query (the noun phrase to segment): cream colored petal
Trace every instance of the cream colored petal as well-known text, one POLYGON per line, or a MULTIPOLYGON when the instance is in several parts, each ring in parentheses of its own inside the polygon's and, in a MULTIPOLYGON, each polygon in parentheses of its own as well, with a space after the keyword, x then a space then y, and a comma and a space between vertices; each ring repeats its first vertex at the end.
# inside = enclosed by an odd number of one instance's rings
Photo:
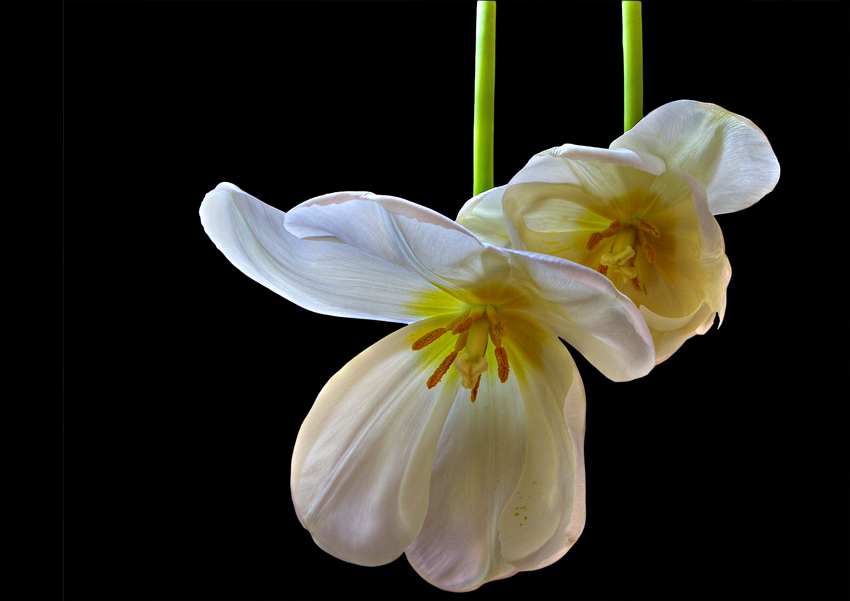
POLYGON ((527 182, 550 183, 581 183, 582 179, 580 173, 574 173, 573 168, 576 162, 593 162, 599 164, 609 164, 633 168, 650 174, 657 175, 665 171, 665 164, 662 159, 649 153, 639 152, 629 149, 607 149, 567 144, 562 146, 549 149, 532 157, 526 165, 510 180, 508 185, 527 182))
POLYGON ((401 199, 368 194, 340 193, 308 201, 288 212, 285 225, 288 230, 298 236, 335 238, 373 258, 395 265, 431 283, 436 287, 454 294, 461 294, 470 284, 483 280, 492 281, 507 277, 508 265, 464 228, 452 221, 428 209, 401 199))
POLYGON ((423 315, 434 315, 450 309, 453 299, 439 291, 425 280, 406 270, 385 261, 377 260, 347 245, 336 243, 303 241, 292 235, 284 227, 285 213, 269 206, 231 184, 223 183, 206 195, 200 209, 201 222, 208 235, 223 254, 243 273, 283 297, 311 311, 331 315, 403 322, 414 321, 423 315))
POLYGON ((584 474, 582 448, 584 437, 584 394, 578 372, 570 355, 553 334, 542 338, 523 336, 510 350, 519 366, 516 370, 523 402, 527 432, 525 459, 521 476, 514 492, 498 519, 503 558, 522 570, 536 569, 560 556, 577 540, 584 523, 584 474), (565 408, 565 400, 569 400, 570 406, 565 408))
POLYGON ((649 331, 636 306, 615 288, 608 278, 594 270, 556 257, 522 251, 502 250, 511 256, 511 278, 504 286, 532 291, 525 296, 533 301, 512 308, 522 309, 547 326, 577 350, 607 377, 615 381, 625 381, 644 376, 655 364, 654 348, 649 331))
POLYGON ((779 163, 764 133, 748 119, 730 112, 716 105, 686 100, 667 103, 652 112, 610 145, 612 149, 629 149, 642 153, 649 153, 663 158, 669 169, 683 169, 702 182, 706 189, 710 210, 715 214, 733 212, 750 206, 772 190, 778 181, 780 173, 779 163))
POLYGON ((509 248, 511 244, 502 209, 502 195, 507 186, 501 186, 484 192, 467 201, 461 209, 457 217, 457 222, 475 234, 478 239, 490 245, 502 248, 509 248))
POLYGON ((296 440, 291 467, 292 498, 299 518, 322 549, 343 560, 363 565, 380 565, 396 559, 420 532, 428 507, 428 496, 434 452, 448 414, 459 388, 458 376, 451 370, 435 388, 428 390, 426 380, 454 346, 453 336, 445 336, 420 351, 411 350, 412 343, 425 333, 445 324, 445 319, 437 317, 407 326, 383 339, 353 359, 325 385, 303 423, 296 440))
MULTIPOLYGON (((471 591, 485 582, 513 575, 519 569, 505 560, 505 552, 526 569, 538 568, 537 557, 559 555, 581 533, 583 497, 579 503, 573 503, 573 491, 583 492, 583 465, 579 466, 584 429, 584 395, 571 358, 556 336, 529 318, 510 313, 503 315, 509 334, 502 340, 512 367, 506 383, 500 383, 492 369, 483 376, 475 404, 461 393, 447 421, 435 457, 428 514, 421 533, 406 553, 413 567, 432 584, 449 591, 471 591), (523 528, 504 521, 515 516, 518 496, 528 496, 523 515, 528 517, 523 528), (514 529, 526 528, 529 534, 515 533, 514 529), (569 396, 569 408, 565 410, 562 403, 569 396)), ((490 349, 487 358, 493 364, 497 360, 490 349)))
MULTIPOLYGON (((515 376, 502 385, 492 368, 482 375, 476 402, 470 403, 470 391, 461 388, 444 428, 434 459, 428 513, 419 536, 405 552, 413 568, 430 583, 445 590, 458 591, 473 590, 489 580, 511 576, 517 569, 502 558, 498 529, 498 521, 501 510, 510 499, 522 471, 527 436, 524 412, 518 383, 515 376)), ((489 363, 495 366, 495 358, 490 350, 487 357, 489 363)))
POLYGON ((661 232, 660 237, 648 240, 656 251, 656 260, 652 263, 642 251, 637 253, 636 265, 643 290, 636 291, 626 283, 619 288, 638 306, 644 306, 657 315, 669 318, 680 318, 691 315, 705 302, 714 310, 719 307, 725 290, 723 284, 724 244, 720 228, 707 206, 705 190, 696 179, 686 172, 679 170, 680 175, 690 188, 692 194, 652 217, 652 222, 661 232))
POLYGON ((573 361, 572 368, 573 372, 571 385, 564 404, 564 416, 574 458, 575 474, 573 485, 573 499, 571 515, 564 532, 566 543, 561 549, 535 566, 529 569, 536 570, 550 565, 558 560, 575 544, 582 533, 586 522, 586 484, 584 452, 586 405, 585 389, 577 367, 573 361))
POLYGON ((690 315, 674 318, 663 317, 654 313, 644 306, 639 308, 652 334, 656 349, 656 361, 658 365, 667 359, 682 346, 685 341, 697 334, 703 334, 707 329, 702 330, 707 322, 710 326, 717 312, 704 302, 690 315))

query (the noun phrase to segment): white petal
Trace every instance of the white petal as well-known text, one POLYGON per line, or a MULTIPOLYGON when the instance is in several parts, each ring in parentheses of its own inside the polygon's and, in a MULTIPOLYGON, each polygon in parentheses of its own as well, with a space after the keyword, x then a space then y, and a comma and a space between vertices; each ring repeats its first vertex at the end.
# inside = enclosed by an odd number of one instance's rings
POLYGON ((457 222, 474 233, 479 240, 496 247, 506 248, 512 245, 502 209, 502 196, 507 186, 501 186, 484 192, 467 201, 461 209, 457 217, 457 222))
POLYGON ((630 149, 640 153, 649 153, 663 158, 669 169, 682 169, 692 174, 705 185, 712 213, 719 214, 736 211, 752 205, 775 187, 780 173, 779 163, 764 133, 749 120, 712 104, 683 100, 669 103, 651 112, 634 127, 611 144, 611 149, 630 149))
MULTIPOLYGON (((731 268, 724 252, 724 241, 720 227, 708 207, 705 188, 690 174, 680 169, 678 173, 682 176, 691 190, 692 206, 696 216, 696 229, 689 237, 683 230, 676 234, 678 251, 660 253, 656 264, 640 263, 641 272, 646 278, 645 286, 653 290, 645 305, 641 305, 640 310, 652 334, 656 348, 656 364, 667 359, 688 339, 697 334, 704 334, 711 326, 718 311, 725 311, 725 294, 731 275, 731 268)), ((666 227, 664 219, 659 214, 653 221, 664 232, 666 227)), ((683 203, 667 212, 680 207, 686 208, 690 205, 683 203)))
POLYGON ((421 206, 396 198, 364 194, 360 198, 347 195, 331 195, 298 206, 287 213, 286 228, 297 236, 332 236, 373 257, 399 266, 429 281, 440 289, 458 291, 483 277, 489 280, 500 279, 500 270, 508 269, 504 261, 488 262, 494 256, 485 252, 485 246, 471 233, 454 222, 421 206))
POLYGON ((592 269, 556 257, 522 251, 502 250, 512 255, 514 270, 511 275, 515 281, 526 280, 522 285, 534 292, 534 302, 523 309, 545 324, 577 350, 607 377, 615 381, 626 381, 646 375, 655 364, 655 354, 650 332, 636 306, 612 284, 609 279, 592 269))
POLYGON ((443 324, 445 319, 437 317, 407 326, 380 341, 353 359, 326 384, 300 429, 292 456, 291 477, 292 498, 299 518, 321 548, 341 559, 363 565, 380 565, 396 559, 419 533, 428 507, 428 492, 434 452, 447 416, 459 388, 458 377, 451 370, 434 389, 426 389, 427 379, 455 343, 448 335, 420 351, 411 351, 412 342, 427 332, 443 324))
POLYGON ((656 348, 656 363, 659 364, 667 359, 681 347, 685 341, 697 334, 702 334, 708 329, 703 326, 712 322, 717 312, 704 302, 690 315, 675 318, 665 317, 655 314, 644 305, 639 308, 652 333, 656 348))
POLYGON ((469 391, 462 388, 451 411, 438 446, 433 466, 428 513, 419 536, 405 552, 411 564, 422 577, 439 588, 454 591, 471 591, 489 580, 511 576, 517 569, 502 558, 499 540, 498 519, 504 505, 509 501, 521 473, 526 443, 526 430, 522 404, 515 377, 502 384, 491 369, 482 375, 476 402, 471 404, 469 391))
MULTIPOLYGON (((583 522, 583 470, 581 450, 584 431, 584 394, 571 358, 556 336, 525 316, 506 315, 509 333, 503 340, 512 368, 506 384, 498 381, 492 369, 483 376, 476 402, 470 404, 468 396, 459 396, 446 423, 435 457, 428 514, 420 535, 406 553, 413 567, 432 584, 449 591, 471 591, 485 582, 510 576, 519 569, 505 559, 511 557, 525 569, 540 567, 538 559, 561 555, 580 533, 583 522), (520 496, 526 497, 522 526, 514 526, 520 496), (562 405, 566 396, 571 400, 567 411, 562 405), (576 504, 573 500, 575 490, 582 496, 576 504)), ((496 362, 490 350, 487 359, 496 362)))
POLYGON ((567 144, 560 147, 549 149, 534 156, 528 162, 510 181, 508 185, 530 182, 541 183, 565 183, 580 184, 583 180, 573 172, 574 161, 587 161, 631 167, 655 175, 665 172, 665 164, 662 159, 649 153, 639 152, 629 149, 620 149, 614 150, 567 144))
POLYGON ((234 265, 251 278, 291 301, 307 309, 324 314, 410 323, 423 316, 447 312, 451 299, 411 272, 386 262, 376 260, 355 249, 339 243, 303 241, 292 235, 284 227, 285 213, 271 207, 230 184, 222 183, 206 196, 200 208, 201 221, 207 233, 216 245, 234 265))
POLYGON ((542 338, 522 337, 509 352, 515 356, 519 365, 515 370, 520 386, 528 435, 522 474, 510 499, 498 518, 503 558, 522 570, 536 569, 562 555, 577 539, 584 525, 583 454, 585 404, 583 387, 573 360, 560 342, 553 335, 542 338), (543 361, 535 365, 528 357, 539 356, 543 361), (565 401, 569 397, 570 406, 565 408, 565 401), (580 501, 576 505, 576 492, 580 501))
POLYGON ((572 382, 564 404, 564 416, 573 453, 575 470, 573 486, 573 499, 571 516, 564 532, 566 543, 560 550, 531 569, 538 569, 548 566, 560 559, 575 543, 583 531, 586 520, 586 482, 584 452, 586 405, 585 389, 576 365, 572 361, 572 382))

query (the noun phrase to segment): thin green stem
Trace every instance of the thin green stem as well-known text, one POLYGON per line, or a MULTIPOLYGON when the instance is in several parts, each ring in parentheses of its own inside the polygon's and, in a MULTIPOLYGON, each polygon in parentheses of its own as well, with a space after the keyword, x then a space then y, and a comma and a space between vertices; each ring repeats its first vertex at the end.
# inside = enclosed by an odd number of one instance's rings
POLYGON ((641 1, 622 1, 623 32, 624 72, 624 131, 630 130, 643 116, 643 63, 641 1))
POLYGON ((496 1, 478 1, 477 6, 475 76, 473 162, 473 196, 493 187, 494 107, 495 75, 495 43, 496 1))

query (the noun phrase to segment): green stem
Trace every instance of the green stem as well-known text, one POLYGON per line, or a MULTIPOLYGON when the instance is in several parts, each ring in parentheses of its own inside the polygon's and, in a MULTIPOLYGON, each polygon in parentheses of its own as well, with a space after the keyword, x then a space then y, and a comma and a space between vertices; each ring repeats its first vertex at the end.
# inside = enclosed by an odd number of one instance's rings
POLYGON ((643 86, 642 33, 641 2, 637 1, 622 1, 623 30, 624 76, 624 131, 630 130, 643 116, 643 86))
POLYGON ((495 41, 496 1, 478 1, 477 6, 476 37, 474 121, 473 160, 473 196, 493 187, 494 103, 495 77, 495 41))

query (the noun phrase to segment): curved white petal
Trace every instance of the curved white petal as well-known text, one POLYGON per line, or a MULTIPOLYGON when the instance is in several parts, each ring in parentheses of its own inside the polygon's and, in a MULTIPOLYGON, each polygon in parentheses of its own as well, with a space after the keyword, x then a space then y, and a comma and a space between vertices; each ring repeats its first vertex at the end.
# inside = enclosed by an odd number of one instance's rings
MULTIPOLYGON (((429 582, 448 591, 469 591, 488 581, 508 577, 520 569, 536 569, 542 561, 561 554, 578 537, 584 517, 582 446, 584 430, 584 394, 571 357, 555 335, 526 317, 511 314, 504 316, 510 332, 503 342, 511 363, 511 372, 506 383, 499 382, 492 369, 484 374, 475 404, 462 394, 458 397, 443 431, 434 462, 428 513, 420 535, 406 552, 411 565, 429 582), (563 406, 564 398, 570 398, 568 411, 563 406), (574 502, 576 491, 582 498, 574 502)), ((487 359, 496 361, 491 350, 487 359)))
MULTIPOLYGON (((690 187, 693 209, 697 218, 695 231, 688 237, 681 231, 678 236, 678 252, 666 252, 670 260, 656 261, 657 273, 647 264, 642 264, 647 283, 655 292, 652 303, 640 304, 640 310, 651 332, 656 348, 656 363, 661 363, 672 355, 688 339, 698 334, 703 335, 712 326, 716 314, 725 313, 726 292, 731 276, 731 267, 724 253, 725 245, 720 227, 708 207, 705 191, 700 182, 687 172, 679 169, 679 173, 690 187)), ((653 220, 664 231, 664 220, 659 216, 653 220)))
POLYGON ((508 185, 530 182, 541 183, 564 183, 581 184, 583 178, 574 172, 575 161, 605 163, 634 168, 657 176, 666 170, 665 161, 650 153, 636 151, 628 148, 616 149, 606 149, 568 144, 558 147, 552 148, 533 156, 525 166, 509 181, 508 185))
POLYGON ((575 470, 573 486, 573 499, 571 516, 564 532, 566 543, 561 549, 532 568, 534 570, 548 566, 560 559, 577 541, 583 531, 586 520, 586 480, 583 442, 585 437, 586 402, 585 389, 576 365, 572 361, 572 382, 564 404, 564 417, 572 447, 575 470))
POLYGON ((507 186, 489 191, 467 202, 458 217, 459 222, 487 242, 495 240, 498 246, 554 254, 572 245, 572 236, 567 232, 572 226, 563 227, 571 207, 580 207, 586 212, 595 214, 603 229, 622 213, 633 214, 638 210, 639 195, 631 194, 634 189, 647 190, 652 184, 654 176, 665 172, 665 164, 660 158, 644 153, 637 153, 627 149, 613 150, 567 144, 535 155, 511 180, 507 186), (532 218, 535 212, 544 219, 537 227, 529 227, 525 220, 532 218), (561 218, 553 223, 551 216, 563 213, 561 218), (503 206, 496 206, 500 198, 503 206))
POLYGON ((513 494, 499 516, 500 539, 503 558, 521 570, 536 569, 556 556, 561 556, 578 538, 584 523, 583 473, 584 407, 583 387, 573 360, 560 341, 551 336, 526 336, 514 341, 508 352, 517 357, 516 377, 520 385, 527 431, 525 459, 521 475, 513 494), (569 396, 570 406, 567 411, 564 405, 569 396), (577 491, 581 498, 575 503, 577 491))
POLYGON ((491 368, 482 375, 476 402, 470 403, 470 392, 462 387, 444 427, 434 460, 428 513, 419 536, 405 552, 413 568, 430 583, 445 590, 458 591, 472 590, 489 580, 510 576, 517 570, 502 558, 499 541, 498 520, 500 512, 511 496, 521 473, 526 443, 526 430, 522 404, 515 378, 502 385, 491 368))
POLYGON ((592 269, 556 257, 523 251, 501 250, 512 257, 512 277, 528 290, 532 290, 533 302, 521 308, 546 325, 577 350, 607 377, 615 381, 626 381, 646 375, 655 364, 655 353, 650 333, 637 307, 611 283, 609 279, 592 269))
POLYGON ((428 494, 434 452, 448 414, 459 388, 459 378, 451 369, 441 383, 429 391, 425 382, 454 344, 449 335, 419 351, 410 350, 412 342, 446 321, 438 317, 407 326, 381 340, 353 359, 325 385, 301 427, 295 444, 291 467, 292 498, 299 518, 322 549, 343 560, 363 565, 381 565, 398 557, 420 532, 428 507, 428 494))
POLYGON ((504 261, 490 261, 494 256, 485 252, 486 247, 471 233, 454 222, 428 209, 401 199, 366 194, 356 197, 346 193, 321 197, 292 209, 286 216, 286 229, 298 236, 332 236, 372 257, 403 268, 447 291, 463 291, 471 283, 484 278, 489 280, 498 279, 507 267, 504 261))
POLYGON ((773 189, 778 181, 780 173, 779 163, 764 133, 748 119, 730 112, 716 105, 686 100, 681 100, 664 105, 653 111, 610 145, 611 149, 630 149, 639 153, 649 153, 663 158, 669 169, 680 168, 692 174, 706 186, 711 213, 719 214, 737 211, 752 205, 773 189))
POLYGON ((706 323, 711 324, 717 311, 704 302, 690 315, 675 318, 665 317, 655 314, 645 306, 641 306, 640 310, 652 333, 656 349, 656 363, 660 364, 671 356, 683 345, 685 341, 697 334, 702 334, 708 329, 703 327, 706 323))
POLYGON ((424 316, 446 312, 453 301, 424 280, 404 269, 386 262, 376 260, 355 249, 339 243, 304 241, 288 233, 284 226, 285 213, 269 206, 231 184, 223 183, 206 195, 200 209, 201 221, 206 232, 222 253, 243 273, 285 298, 309 310, 324 314, 408 323, 424 316))
POLYGON ((507 248, 512 245, 502 209, 502 195, 508 186, 500 186, 486 191, 472 198, 464 204, 457 216, 457 222, 475 234, 481 241, 496 247, 507 248))

